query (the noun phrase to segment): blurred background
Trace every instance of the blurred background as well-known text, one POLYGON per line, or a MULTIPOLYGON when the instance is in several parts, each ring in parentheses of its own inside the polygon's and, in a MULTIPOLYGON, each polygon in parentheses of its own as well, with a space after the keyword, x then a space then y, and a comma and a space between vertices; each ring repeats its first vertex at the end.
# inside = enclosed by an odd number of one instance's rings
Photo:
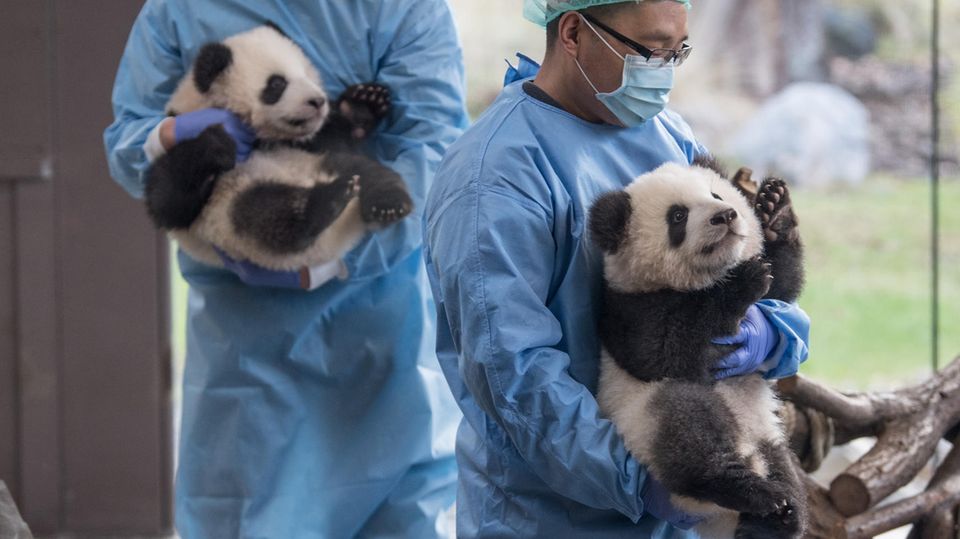
MULTIPOLYGON (((807 252, 808 283, 800 302, 812 319, 811 357, 802 372, 840 387, 863 388, 896 384, 928 374, 932 366, 931 157, 931 2, 927 0, 700 0, 690 12, 691 57, 680 69, 670 105, 684 116, 702 142, 732 170, 749 165, 757 177, 780 175, 792 184, 807 252)), ((960 2, 944 2, 942 12, 941 106, 940 271, 939 364, 944 364, 960 354, 960 168, 958 162, 960 123, 960 2)), ((505 64, 518 50, 539 61, 544 49, 543 31, 522 19, 515 0, 453 0, 468 67, 468 91, 471 114, 479 115, 499 91, 505 64)))
MULTIPOLYGON (((102 130, 111 120, 109 93, 124 41, 140 4, 126 0, 49 0, 33 3, 4 3, 0 23, 0 191, 0 355, 0 474, 36 533, 70 532, 94 537, 148 535, 169 529, 171 479, 184 343, 185 290, 166 238, 153 232, 142 211, 107 175, 101 140, 102 130)), ((800 302, 813 321, 811 355, 801 372, 841 389, 885 388, 921 379, 960 354, 960 31, 960 2, 942 2, 940 183, 938 193, 939 294, 933 295, 932 73, 930 0, 699 0, 690 13, 692 56, 679 70, 671 106, 683 114, 703 142, 732 169, 749 165, 757 176, 780 175, 792 184, 807 250, 808 283, 800 302)), ((519 0, 451 0, 463 44, 471 115, 476 119, 499 92, 506 63, 518 52, 541 59, 545 40, 543 30, 522 19, 519 0)))

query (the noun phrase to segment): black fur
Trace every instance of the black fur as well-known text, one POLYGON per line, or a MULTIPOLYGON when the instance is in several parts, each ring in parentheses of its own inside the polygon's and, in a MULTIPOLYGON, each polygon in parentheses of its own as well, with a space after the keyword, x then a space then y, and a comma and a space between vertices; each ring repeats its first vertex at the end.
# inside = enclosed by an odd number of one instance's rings
POLYGON ((806 517, 806 507, 803 501, 806 496, 791 457, 789 449, 785 445, 768 442, 760 445, 759 452, 768 466, 768 480, 781 487, 786 497, 787 503, 774 512, 769 513, 741 514, 736 537, 747 539, 765 539, 771 537, 797 536, 802 534, 806 517))
POLYGON ((407 216, 413 210, 413 203, 401 176, 391 169, 373 160, 359 154, 343 152, 332 152, 324 158, 324 166, 339 173, 358 177, 361 187, 359 195, 362 219, 367 223, 389 224, 407 216))
MULTIPOLYGON (((699 384, 669 381, 669 387, 657 394, 650 406, 662 416, 653 449, 655 464, 664 477, 657 477, 671 492, 701 500, 706 500, 735 511, 770 516, 788 505, 792 495, 789 487, 763 477, 747 467, 736 446, 735 419, 720 396, 714 392, 704 391, 699 384)), ((775 534, 766 537, 783 537, 775 534)))
POLYGON ((218 176, 234 167, 236 159, 236 144, 220 125, 214 125, 206 129, 196 138, 181 142, 155 161, 148 172, 145 187, 145 196, 149 215, 158 227, 164 229, 187 229, 201 213, 211 194, 218 176))
POLYGON ((232 208, 231 217, 234 226, 239 234, 251 237, 257 241, 260 247, 275 254, 283 255, 296 253, 309 247, 316 237, 338 217, 352 198, 356 196, 359 186, 356 176, 344 175, 329 184, 318 184, 311 188, 298 187, 279 183, 261 183, 245 191, 238 196, 232 208))
POLYGON ((209 43, 202 48, 194 64, 193 69, 194 82, 196 86, 201 93, 205 93, 209 91, 213 83, 232 63, 232 52, 229 47, 221 43, 209 43))
POLYGON ((270 76, 260 94, 260 101, 265 104, 270 105, 276 104, 281 98, 288 84, 287 80, 283 76, 274 74, 270 76))
POLYGON ((687 219, 689 211, 687 208, 681 205, 672 205, 665 216, 668 227, 668 236, 671 247, 676 248, 682 245, 685 240, 687 231, 687 219))
MULTIPOLYGON (((401 177, 391 169, 362 154, 362 138, 355 138, 358 129, 367 136, 389 109, 389 90, 373 83, 349 88, 317 136, 307 144, 296 145, 308 151, 324 155, 322 162, 323 171, 341 180, 333 186, 320 185, 311 190, 289 186, 286 190, 268 182, 241 195, 231 214, 232 220, 242 232, 255 238, 267 250, 277 253, 295 252, 310 244, 346 207, 341 195, 347 191, 344 182, 359 183, 361 213, 364 221, 371 224, 386 225, 406 217, 413 209, 413 202, 401 177), (300 208, 312 214, 285 214, 290 208, 300 208), (350 116, 339 112, 341 103, 349 103, 350 116), (323 200, 323 195, 330 195, 331 200, 323 200), (265 197, 262 205, 258 201, 260 196, 265 197)), ((236 145, 220 126, 209 128, 198 138, 181 142, 154 163, 148 174, 146 195, 149 214, 157 226, 164 229, 187 228, 200 215, 210 196, 218 176, 234 167, 236 160, 236 145)), ((258 145, 260 151, 267 151, 274 145, 258 145)))
POLYGON ((263 24, 271 28, 281 35, 285 37, 289 38, 288 34, 286 34, 280 26, 273 21, 267 21, 263 24))
POLYGON ((695 158, 692 164, 699 167, 714 171, 719 175, 724 178, 728 177, 726 170, 718 160, 713 156, 709 154, 701 154, 695 158))
MULTIPOLYGON (((733 345, 716 345, 711 339, 735 333, 748 307, 763 297, 793 302, 803 286, 802 250, 787 187, 779 180, 767 180, 753 201, 765 235, 765 257, 742 262, 724 279, 703 291, 682 292, 668 289, 647 293, 621 293, 606 285, 598 330, 603 347, 618 365, 638 380, 664 383, 649 406, 659 414, 653 449, 654 464, 664 477, 657 477, 671 492, 714 503, 741 513, 735 537, 749 539, 799 536, 805 516, 805 497, 784 445, 762 444, 756 457, 765 460, 769 471, 766 478, 755 473, 737 451, 734 417, 719 394, 709 389, 715 382, 714 370, 718 360, 737 348, 733 345)), ((685 232, 672 217, 674 208, 667 215, 667 231, 672 245, 682 243, 685 232)), ((695 164, 724 174, 721 166, 712 158, 702 157, 695 164)), ((607 253, 622 247, 623 239, 599 244, 607 253)))
POLYGON ((599 327, 601 342, 619 366, 641 381, 655 381, 667 378, 711 385, 714 379, 713 369, 717 361, 733 350, 730 346, 711 343, 712 338, 735 334, 747 308, 765 295, 770 284, 770 266, 754 258, 735 268, 728 279, 702 291, 682 292, 667 289, 648 293, 620 293, 606 286, 599 327))
POLYGON ((624 191, 614 191, 605 194, 598 198, 592 206, 590 213, 589 222, 591 238, 604 252, 615 253, 626 239, 628 222, 632 213, 632 205, 629 195, 624 191))
POLYGON ((799 296, 805 280, 803 260, 803 246, 800 238, 798 221, 794 211, 789 190, 782 180, 775 178, 768 178, 762 182, 754 200, 756 213, 761 222, 765 237, 765 257, 773 265, 775 280, 767 297, 790 302, 795 301, 799 296))

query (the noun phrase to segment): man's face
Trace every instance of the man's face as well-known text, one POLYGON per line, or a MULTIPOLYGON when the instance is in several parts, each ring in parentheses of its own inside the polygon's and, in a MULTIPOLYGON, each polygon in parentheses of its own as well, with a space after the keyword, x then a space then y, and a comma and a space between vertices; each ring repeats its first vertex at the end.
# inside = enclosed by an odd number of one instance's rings
MULTIPOLYGON (((601 15, 596 18, 614 30, 649 49, 665 48, 678 50, 687 38, 687 12, 682 4, 672 1, 646 1, 636 4, 631 4, 615 12, 615 17, 601 15)), ((640 54, 594 24, 595 33, 577 13, 568 13, 563 16, 577 18, 576 33, 578 44, 575 53, 584 71, 599 91, 604 93, 616 90, 621 86, 624 63, 600 38, 597 33, 622 56, 640 54)), ((596 99, 594 90, 576 69, 570 76, 580 78, 573 86, 582 94, 580 101, 583 106, 607 124, 622 125, 605 106, 596 99)))

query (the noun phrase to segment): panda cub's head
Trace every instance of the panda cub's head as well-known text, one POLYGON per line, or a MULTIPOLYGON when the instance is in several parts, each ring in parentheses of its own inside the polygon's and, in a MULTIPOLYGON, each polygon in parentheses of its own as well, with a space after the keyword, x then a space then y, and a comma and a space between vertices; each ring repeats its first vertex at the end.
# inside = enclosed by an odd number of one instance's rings
MULTIPOLYGON (((185 83, 191 86, 188 93, 198 97, 204 106, 225 108, 240 116, 256 133, 260 140, 304 140, 318 132, 325 122, 330 109, 318 72, 300 48, 274 25, 265 25, 230 37, 221 42, 207 44, 201 50, 185 83)), ((172 113, 186 112, 178 109, 176 94, 168 107, 172 113)), ((187 104, 184 108, 194 108, 187 104)))
POLYGON ((607 193, 598 199, 590 211, 589 225, 592 239, 604 252, 605 276, 609 285, 618 291, 630 293, 650 292, 662 289, 689 291, 707 288, 724 278, 729 270, 741 262, 760 254, 762 250, 762 236, 760 224, 747 201, 729 181, 713 170, 699 166, 684 166, 670 163, 638 178, 623 190, 607 193))

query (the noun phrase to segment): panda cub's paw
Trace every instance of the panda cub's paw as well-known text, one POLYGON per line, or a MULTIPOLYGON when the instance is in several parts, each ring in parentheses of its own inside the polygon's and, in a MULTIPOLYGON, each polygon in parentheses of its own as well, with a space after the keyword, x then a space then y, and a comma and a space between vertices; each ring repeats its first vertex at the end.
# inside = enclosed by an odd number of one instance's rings
POLYGON ((795 242, 798 236, 797 220, 793 210, 792 202, 788 187, 784 181, 776 178, 768 178, 760 185, 755 202, 756 213, 761 222, 764 233, 765 240, 769 242, 795 242))
POLYGON ((360 198, 362 218, 365 222, 384 225, 393 223, 402 219, 411 213, 413 206, 412 200, 403 185, 386 185, 384 186, 376 186, 370 189, 361 190, 360 198))
POLYGON ((364 139, 376 126, 379 121, 389 113, 391 106, 390 90, 385 86, 374 83, 363 83, 350 86, 344 91, 338 104, 339 112, 351 125, 351 136, 357 140, 364 139))
POLYGON ((772 265, 756 257, 742 263, 734 269, 732 280, 732 293, 742 302, 751 304, 765 296, 768 292, 773 281, 772 265))

